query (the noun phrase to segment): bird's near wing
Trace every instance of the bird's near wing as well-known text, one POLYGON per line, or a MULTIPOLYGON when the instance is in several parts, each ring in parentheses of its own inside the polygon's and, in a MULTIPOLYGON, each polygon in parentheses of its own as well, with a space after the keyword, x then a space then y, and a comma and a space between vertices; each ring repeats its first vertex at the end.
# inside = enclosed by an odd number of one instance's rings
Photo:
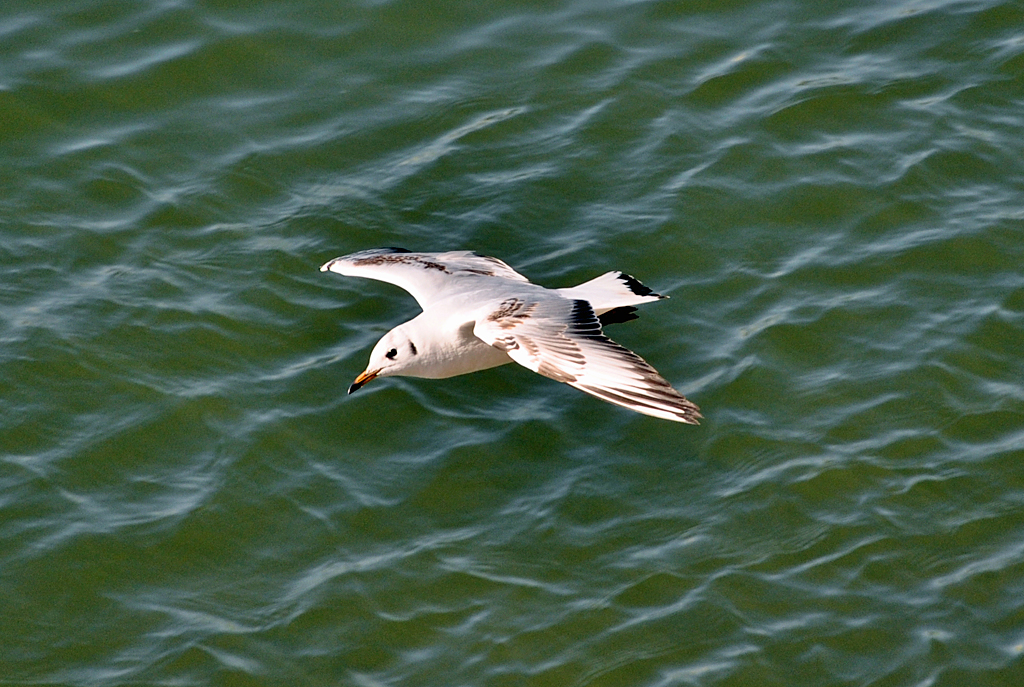
POLYGON ((503 350, 516 362, 540 374, 565 383, 603 400, 655 417, 696 425, 701 417, 698 407, 679 393, 643 359, 605 336, 592 307, 587 301, 560 298, 540 299, 509 297, 477 318, 473 333, 481 340, 503 350))
POLYGON ((333 259, 321 266, 320 271, 332 271, 343 275, 368 278, 390 283, 402 288, 411 294, 423 309, 443 295, 451 293, 455 280, 464 277, 490 277, 522 282, 529 281, 499 259, 479 255, 469 251, 460 251, 441 253, 415 253, 399 248, 378 248, 359 252, 333 259))

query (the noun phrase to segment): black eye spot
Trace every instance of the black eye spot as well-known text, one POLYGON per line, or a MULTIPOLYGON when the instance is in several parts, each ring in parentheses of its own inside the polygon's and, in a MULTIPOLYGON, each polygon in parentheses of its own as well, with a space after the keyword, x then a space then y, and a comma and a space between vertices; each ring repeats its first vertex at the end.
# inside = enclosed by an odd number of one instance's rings
POLYGON ((417 354, 417 350, 415 346, 412 342, 409 342, 409 345, 410 351, 412 355, 416 355, 417 354))
POLYGON ((397 349, 393 348, 392 347, 385 355, 386 358, 393 360, 397 355, 397 349))

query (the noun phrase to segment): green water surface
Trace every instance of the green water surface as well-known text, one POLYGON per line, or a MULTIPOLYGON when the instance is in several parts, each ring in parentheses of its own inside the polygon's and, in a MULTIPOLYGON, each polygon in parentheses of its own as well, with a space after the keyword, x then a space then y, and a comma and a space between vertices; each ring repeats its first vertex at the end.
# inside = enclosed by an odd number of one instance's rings
POLYGON ((1024 14, 1020 2, 407 2, 62 1, 6 3, 0 12, 0 685, 704 686, 1015 686, 1024 683, 1024 14), (382 333, 419 312, 409 295, 391 285, 318 272, 328 258, 389 244, 427 251, 470 249, 499 257, 538 283, 559 288, 620 268, 669 297, 608 333, 643 356, 703 410, 701 427, 678 425, 617 408, 514 365, 447 380, 380 379, 351 397, 344 392, 382 333))

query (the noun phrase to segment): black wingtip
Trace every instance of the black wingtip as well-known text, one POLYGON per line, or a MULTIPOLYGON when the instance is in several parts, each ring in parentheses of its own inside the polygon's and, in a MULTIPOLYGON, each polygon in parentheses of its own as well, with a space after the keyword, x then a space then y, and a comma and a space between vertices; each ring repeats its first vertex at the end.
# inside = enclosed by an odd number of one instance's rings
POLYGON ((634 277, 628 274, 620 272, 618 277, 632 293, 638 296, 649 296, 663 299, 668 297, 657 293, 634 277))

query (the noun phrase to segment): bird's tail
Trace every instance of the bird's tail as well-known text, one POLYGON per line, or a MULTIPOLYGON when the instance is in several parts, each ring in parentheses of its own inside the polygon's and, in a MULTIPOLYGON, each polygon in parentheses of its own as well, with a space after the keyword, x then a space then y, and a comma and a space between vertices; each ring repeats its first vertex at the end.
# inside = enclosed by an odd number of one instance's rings
POLYGON ((559 293, 567 298, 585 300, 590 303, 596 314, 600 315, 615 309, 654 301, 668 297, 656 293, 633 277, 622 272, 612 271, 574 287, 557 289, 559 293))

